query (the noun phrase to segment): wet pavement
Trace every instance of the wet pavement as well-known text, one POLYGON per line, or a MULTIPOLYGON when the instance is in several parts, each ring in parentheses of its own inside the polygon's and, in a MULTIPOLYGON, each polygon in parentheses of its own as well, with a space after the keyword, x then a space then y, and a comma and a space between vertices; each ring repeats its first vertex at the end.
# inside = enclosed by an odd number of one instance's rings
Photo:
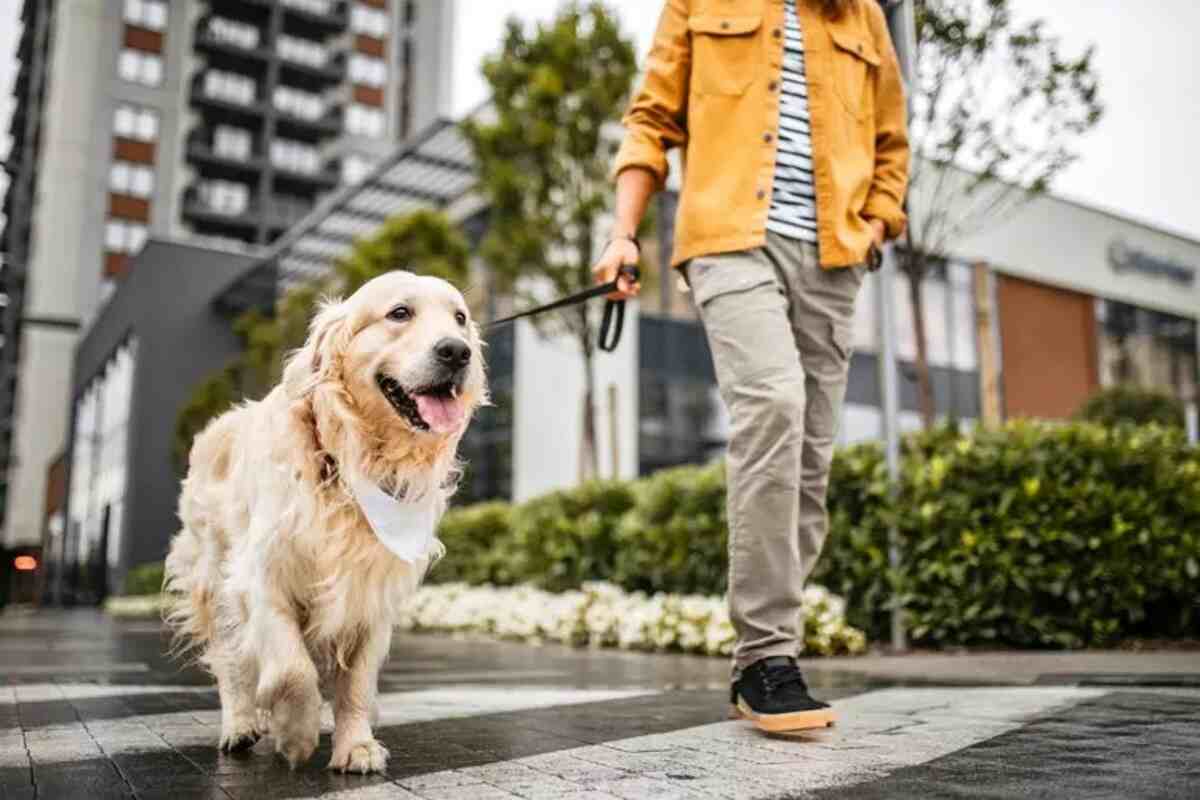
POLYGON ((727 665, 721 660, 399 635, 381 678, 380 717, 375 736, 392 752, 385 776, 343 776, 324 770, 330 754, 328 709, 320 749, 309 764, 291 773, 266 741, 240 757, 218 753, 219 704, 208 676, 166 659, 164 634, 156 622, 119 622, 90 611, 0 615, 0 799, 155 798, 418 798, 611 800, 615 798, 1027 798, 1200 798, 1200 655, 1053 654, 1036 673, 1037 656, 993 654, 975 660, 933 656, 923 670, 911 658, 823 662, 808 671, 816 694, 832 700, 840 715, 836 728, 787 739, 768 738, 727 716, 727 665))

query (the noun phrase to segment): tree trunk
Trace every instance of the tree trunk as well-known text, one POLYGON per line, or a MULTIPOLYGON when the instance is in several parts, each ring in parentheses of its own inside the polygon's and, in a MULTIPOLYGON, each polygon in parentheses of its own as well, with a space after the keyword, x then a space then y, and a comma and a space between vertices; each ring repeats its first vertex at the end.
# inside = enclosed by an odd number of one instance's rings
POLYGON ((925 322, 925 312, 922 288, 927 269, 923 256, 916 253, 910 239, 906 256, 907 270, 910 283, 910 295, 916 347, 916 358, 915 363, 919 409, 923 426, 927 431, 934 426, 936 414, 928 356, 928 346, 925 322))

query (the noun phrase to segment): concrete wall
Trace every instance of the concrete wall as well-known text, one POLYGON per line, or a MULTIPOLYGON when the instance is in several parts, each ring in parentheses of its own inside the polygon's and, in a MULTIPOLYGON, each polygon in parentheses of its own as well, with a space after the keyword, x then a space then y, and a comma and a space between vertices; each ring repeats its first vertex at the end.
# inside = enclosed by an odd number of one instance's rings
MULTIPOLYGON (((95 296, 97 282, 80 281, 80 264, 89 263, 98 277, 101 265, 94 243, 100 229, 101 199, 96 196, 96 185, 107 176, 107 161, 97 163, 94 146, 104 84, 110 74, 102 67, 108 39, 96 33, 105 29, 107 4, 78 1, 61 3, 56 9, 47 78, 47 101, 42 124, 38 190, 34 206, 25 316, 77 321, 95 296)), ((71 358, 76 332, 28 324, 23 329, 18 389, 15 401, 13 456, 4 532, 8 546, 35 544, 41 540, 47 467, 64 446, 71 358)))
MULTIPOLYGON (((152 240, 133 261, 132 269, 79 345, 71 395, 77 399, 124 341, 135 335, 138 344, 129 431, 126 505, 119 537, 118 573, 130 566, 163 558, 170 537, 175 533, 179 477, 172 463, 172 443, 177 416, 197 384, 227 364, 241 349, 228 320, 214 312, 211 299, 222 289, 249 269, 255 260, 249 256, 187 244, 152 240)), ((121 573, 110 577, 109 586, 120 586, 121 573)))
MULTIPOLYGON (((583 422, 582 406, 585 386, 582 357, 574 340, 566 336, 542 336, 527 320, 517 323, 515 356, 513 447, 513 500, 520 501, 557 489, 577 485, 583 422)), ((614 354, 598 353, 595 362, 597 392, 595 425, 601 477, 613 477, 612 432, 608 386, 617 386, 617 477, 635 478, 638 471, 638 314, 635 302, 628 308, 622 342, 614 354)))

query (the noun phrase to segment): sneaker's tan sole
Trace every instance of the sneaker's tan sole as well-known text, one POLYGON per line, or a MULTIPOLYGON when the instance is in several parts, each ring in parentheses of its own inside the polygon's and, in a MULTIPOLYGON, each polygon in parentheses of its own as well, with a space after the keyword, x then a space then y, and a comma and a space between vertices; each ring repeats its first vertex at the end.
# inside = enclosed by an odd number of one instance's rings
POLYGON ((832 708, 782 714, 756 714, 739 697, 737 703, 732 707, 731 718, 739 718, 748 720, 761 730, 770 733, 784 733, 828 727, 835 724, 835 715, 832 708))

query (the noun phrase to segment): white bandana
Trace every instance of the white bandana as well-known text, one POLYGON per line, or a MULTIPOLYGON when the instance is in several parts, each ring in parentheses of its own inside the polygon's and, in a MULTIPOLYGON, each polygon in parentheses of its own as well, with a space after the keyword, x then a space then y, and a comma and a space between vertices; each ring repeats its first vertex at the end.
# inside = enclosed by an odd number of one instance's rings
POLYGON ((417 502, 401 502, 384 492, 372 482, 359 478, 350 480, 351 491, 379 541, 400 559, 411 564, 420 559, 428 556, 434 541, 436 514, 433 502, 427 498, 417 502))

